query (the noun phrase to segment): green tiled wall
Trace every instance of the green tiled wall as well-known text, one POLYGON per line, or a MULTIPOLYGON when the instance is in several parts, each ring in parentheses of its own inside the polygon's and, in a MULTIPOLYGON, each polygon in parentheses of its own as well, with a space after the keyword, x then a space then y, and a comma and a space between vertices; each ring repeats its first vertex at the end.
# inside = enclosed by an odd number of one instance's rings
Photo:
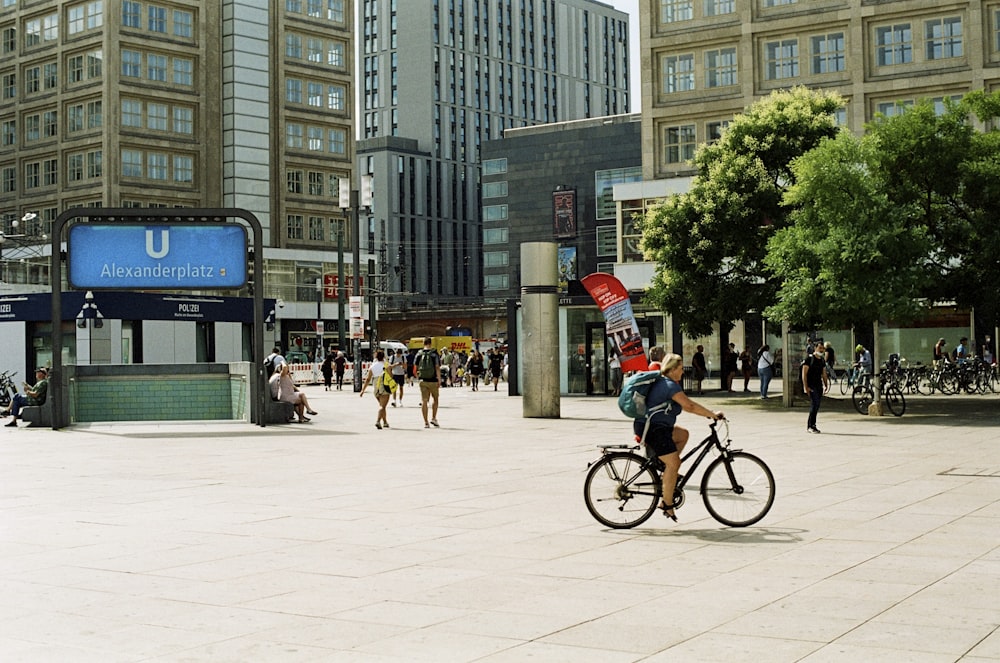
POLYGON ((71 391, 75 422, 116 421, 197 420, 221 420, 244 419, 247 385, 240 375, 172 376, 152 379, 140 377, 96 377, 76 380, 71 391))

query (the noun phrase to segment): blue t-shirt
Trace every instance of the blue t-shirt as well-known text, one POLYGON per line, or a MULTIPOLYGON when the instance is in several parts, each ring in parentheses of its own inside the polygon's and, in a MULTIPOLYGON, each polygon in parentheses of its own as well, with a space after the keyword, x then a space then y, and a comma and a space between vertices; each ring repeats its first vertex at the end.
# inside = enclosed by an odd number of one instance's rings
MULTIPOLYGON (((655 382, 650 388, 646 398, 647 412, 665 403, 669 403, 666 408, 654 412, 650 418, 650 427, 673 427, 677 416, 682 410, 681 406, 673 400, 673 396, 683 391, 681 385, 668 378, 663 378, 655 382)), ((635 426, 641 430, 645 425, 646 417, 635 419, 635 426)))

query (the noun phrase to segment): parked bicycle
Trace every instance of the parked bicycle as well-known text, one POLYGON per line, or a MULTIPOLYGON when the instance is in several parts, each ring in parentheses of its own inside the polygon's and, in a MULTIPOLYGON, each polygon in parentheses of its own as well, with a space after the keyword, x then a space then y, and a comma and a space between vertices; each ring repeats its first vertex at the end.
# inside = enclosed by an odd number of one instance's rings
POLYGON ((14 394, 18 393, 13 378, 17 372, 4 371, 0 376, 0 407, 5 408, 9 407, 11 403, 14 394))
MULTIPOLYGON (((722 524, 734 527, 744 527, 756 523, 767 514, 775 499, 775 482, 772 472, 760 458, 739 449, 730 449, 728 420, 720 420, 726 427, 721 439, 717 431, 718 420, 710 424, 710 434, 682 457, 682 463, 698 454, 685 473, 679 474, 671 507, 679 509, 685 502, 684 488, 699 466, 714 449, 718 454, 708 465, 701 479, 699 492, 710 515, 722 524)), ((616 445, 600 445, 601 457, 590 464, 584 485, 584 497, 587 508, 593 517, 605 526, 618 529, 632 528, 648 520, 657 509, 662 497, 662 479, 663 463, 656 457, 646 457, 637 452, 640 446, 616 445)))
MULTIPOLYGON (((906 408, 906 402, 902 391, 884 371, 879 373, 879 385, 880 399, 888 408, 893 415, 898 417, 904 415, 906 408)), ((875 401, 874 389, 870 381, 865 381, 854 387, 852 394, 852 401, 856 410, 861 414, 867 415, 869 406, 875 401)))

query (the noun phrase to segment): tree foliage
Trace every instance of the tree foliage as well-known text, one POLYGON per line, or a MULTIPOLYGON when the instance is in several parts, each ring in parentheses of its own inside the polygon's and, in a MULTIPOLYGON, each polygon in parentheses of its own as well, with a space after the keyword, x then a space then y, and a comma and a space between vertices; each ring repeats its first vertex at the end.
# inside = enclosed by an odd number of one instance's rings
POLYGON ((1000 286, 1000 231, 995 212, 1000 202, 1000 139, 996 131, 978 132, 970 121, 970 112, 987 121, 1000 111, 1000 95, 974 93, 939 116, 929 102, 921 103, 899 115, 871 123, 862 139, 844 133, 792 162, 795 183, 784 195, 792 223, 776 233, 769 245, 766 265, 771 275, 781 282, 775 301, 765 312, 771 319, 786 318, 798 324, 859 325, 881 318, 914 319, 932 302, 945 300, 976 307, 978 319, 997 324, 997 291, 1000 286))
POLYGON ((715 321, 731 328, 732 322, 743 317, 748 310, 762 310, 774 301, 779 282, 769 278, 762 265, 772 233, 786 225, 789 210, 782 202, 785 189, 796 181, 791 162, 837 132, 832 113, 844 103, 840 96, 798 88, 776 93, 754 104, 733 120, 717 143, 700 147, 695 156, 696 176, 689 192, 671 197, 641 219, 642 247, 647 258, 656 262, 656 273, 646 301, 673 315, 684 332, 693 335, 709 334, 715 321))

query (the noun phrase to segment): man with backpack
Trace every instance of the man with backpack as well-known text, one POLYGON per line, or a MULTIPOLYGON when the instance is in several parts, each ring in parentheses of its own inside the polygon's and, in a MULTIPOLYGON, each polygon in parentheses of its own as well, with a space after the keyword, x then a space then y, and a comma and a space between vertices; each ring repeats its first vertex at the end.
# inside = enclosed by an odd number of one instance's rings
POLYGON ((440 384, 441 380, 441 358, 433 347, 431 337, 425 337, 423 349, 416 354, 415 361, 416 371, 420 386, 421 400, 421 410, 424 421, 425 428, 439 427, 437 416, 440 384), (431 418, 428 420, 428 403, 429 399, 434 399, 431 408, 431 418))
POLYGON ((285 357, 282 355, 279 347, 275 346, 270 354, 266 357, 264 361, 265 377, 269 379, 286 361, 285 357))

